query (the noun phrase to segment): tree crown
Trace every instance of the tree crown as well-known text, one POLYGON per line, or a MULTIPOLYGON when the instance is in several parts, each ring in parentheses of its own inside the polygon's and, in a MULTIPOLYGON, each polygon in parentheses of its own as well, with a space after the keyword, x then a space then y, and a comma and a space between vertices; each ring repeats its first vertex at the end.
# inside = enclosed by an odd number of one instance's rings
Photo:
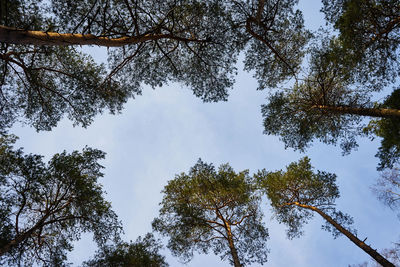
POLYGON ((262 216, 258 207, 260 199, 255 193, 253 184, 247 170, 236 174, 228 164, 221 165, 217 172, 212 164, 207 164, 199 160, 190 170, 188 174, 182 173, 169 182, 163 191, 164 197, 161 203, 160 216, 152 222, 154 229, 170 237, 168 245, 174 255, 179 256, 185 260, 189 260, 193 255, 194 251, 205 253, 212 249, 215 254, 220 254, 224 260, 231 253, 229 239, 233 242, 242 265, 253 262, 265 263, 268 250, 265 243, 268 237, 268 233, 261 221, 262 216))
POLYGON ((0 245, 2 260, 11 263, 29 265, 35 262, 50 265, 60 266, 65 264, 66 253, 72 249, 72 242, 79 239, 82 232, 93 232, 94 239, 99 246, 103 246, 109 240, 118 240, 121 227, 116 215, 111 208, 111 204, 104 199, 104 192, 96 180, 103 175, 98 160, 104 158, 104 152, 86 147, 82 152, 75 151, 69 154, 65 152, 54 155, 46 165, 43 161, 41 156, 30 154, 25 156, 21 149, 13 150, 11 146, 14 141, 12 138, 2 137, 0 145, 0 178, 0 206, 2 239, 0 245))
MULTIPOLYGON (((334 217, 337 222, 343 225, 348 225, 352 223, 352 217, 335 210, 333 206, 336 200, 339 196, 339 191, 337 185, 335 184, 336 178, 335 174, 320 171, 314 172, 313 168, 310 163, 310 159, 306 157, 288 165, 286 171, 268 172, 264 170, 258 172, 256 176, 260 188, 267 196, 276 215, 278 221, 288 226, 287 234, 289 238, 298 237, 303 234, 302 228, 313 216, 313 211, 302 207, 302 206, 315 207, 334 217)), ((328 223, 321 228, 333 233, 336 238, 340 233, 328 223)))

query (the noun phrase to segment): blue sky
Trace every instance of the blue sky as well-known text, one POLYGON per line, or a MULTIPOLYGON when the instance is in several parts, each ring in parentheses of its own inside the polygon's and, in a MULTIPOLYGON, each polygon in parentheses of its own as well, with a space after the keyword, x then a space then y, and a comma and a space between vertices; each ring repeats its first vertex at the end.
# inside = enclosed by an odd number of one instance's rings
MULTIPOLYGON (((107 114, 99 115, 87 129, 72 126, 70 121, 64 120, 50 132, 36 132, 31 128, 18 125, 10 131, 20 137, 17 145, 24 147, 25 152, 45 155, 47 159, 52 155, 62 151, 80 150, 87 145, 104 151, 108 154, 102 163, 105 167, 105 177, 101 180, 107 195, 124 226, 126 240, 132 240, 151 231, 151 221, 158 215, 159 203, 162 198, 160 192, 169 180, 179 173, 188 171, 199 158, 216 166, 228 162, 237 172, 248 168, 251 174, 262 168, 273 171, 282 168, 308 154, 315 169, 337 173, 341 195, 336 208, 353 216, 361 240, 368 236, 367 243, 378 250, 389 247, 399 239, 397 228, 399 224, 396 214, 381 204, 369 189, 379 175, 376 170, 377 160, 374 156, 379 143, 360 138, 359 149, 348 156, 342 157, 340 148, 316 143, 304 154, 285 149, 278 137, 263 135, 260 107, 266 101, 267 91, 256 91, 257 84, 250 74, 240 71, 235 86, 231 91, 228 102, 214 103, 204 103, 194 97, 189 89, 174 83, 155 90, 145 87, 142 95, 130 100, 120 114, 115 116, 107 114)), ((369 256, 343 236, 334 240, 330 234, 321 230, 322 219, 316 217, 305 228, 305 235, 299 239, 288 240, 285 235, 285 227, 275 222, 268 206, 264 204, 265 221, 270 233, 269 247, 271 251, 266 266, 345 266, 369 260, 369 256)), ((306 0, 300 6, 304 13, 307 26, 314 29, 323 24, 319 1, 306 0)), ((77 265, 93 254, 95 247, 88 235, 75 245, 75 250, 69 257, 77 265)), ((230 266, 228 262, 221 262, 217 255, 196 255, 187 266, 230 266)), ((97 61, 105 61, 105 50, 93 47, 84 49, 94 55, 97 61)), ((170 266, 184 266, 166 250, 164 251, 170 266)), ((243 69, 240 63, 237 68, 243 69)))

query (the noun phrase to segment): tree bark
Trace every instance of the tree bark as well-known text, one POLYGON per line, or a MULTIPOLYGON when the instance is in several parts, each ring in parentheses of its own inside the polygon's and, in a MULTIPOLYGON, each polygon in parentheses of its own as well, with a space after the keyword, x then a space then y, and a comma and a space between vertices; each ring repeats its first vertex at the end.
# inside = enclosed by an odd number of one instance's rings
POLYGON ((226 225, 227 234, 229 246, 233 261, 235 267, 242 267, 238 256, 237 251, 234 245, 233 237, 230 226, 229 224, 225 223, 226 225))
POLYGON ((179 41, 192 42, 208 42, 208 40, 193 39, 176 36, 172 34, 149 34, 134 36, 125 36, 117 38, 113 38, 98 36, 91 34, 61 33, 55 32, 33 31, 14 28, 0 25, 0 43, 20 44, 27 45, 37 45, 58 46, 81 45, 93 45, 111 47, 120 47, 126 45, 139 43, 152 40, 167 39, 171 39, 179 41))
POLYGON ((217 217, 223 221, 223 225, 225 229, 226 233, 226 238, 228 242, 228 244, 232 258, 234 266, 235 267, 242 267, 239 258, 236 248, 234 244, 233 235, 231 229, 231 225, 222 215, 219 210, 219 208, 217 208, 215 209, 216 215, 217 217))
POLYGON ((295 202, 294 204, 300 207, 308 209, 316 212, 332 225, 349 239, 356 245, 366 252, 368 254, 380 264, 385 267, 395 267, 395 265, 390 262, 375 250, 373 249, 369 246, 359 239, 349 231, 344 228, 331 217, 325 213, 321 210, 313 206, 306 205, 295 202))
POLYGON ((376 108, 359 108, 344 106, 339 106, 319 105, 315 105, 311 107, 314 109, 318 109, 324 111, 328 111, 333 113, 346 114, 350 114, 357 115, 374 117, 389 118, 400 118, 400 110, 396 109, 376 108))

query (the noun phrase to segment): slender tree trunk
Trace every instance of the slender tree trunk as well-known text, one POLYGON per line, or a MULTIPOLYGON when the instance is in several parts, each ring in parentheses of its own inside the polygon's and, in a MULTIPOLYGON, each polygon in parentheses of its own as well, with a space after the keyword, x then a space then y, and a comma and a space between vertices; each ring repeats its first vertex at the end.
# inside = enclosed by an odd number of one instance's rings
POLYGON ((229 224, 225 223, 226 227, 228 240, 229 246, 233 261, 235 267, 242 267, 238 256, 237 251, 234 245, 233 237, 230 226, 229 224))
POLYGON ((313 105, 312 108, 330 112, 334 113, 345 114, 349 114, 365 116, 376 117, 387 118, 391 118, 395 117, 400 118, 400 110, 396 109, 376 108, 359 108, 344 106, 339 106, 319 105, 313 105))
POLYGON ((343 234, 355 244, 363 250, 368 254, 380 264, 385 267, 395 267, 395 265, 390 262, 375 250, 373 249, 369 246, 359 239, 349 231, 344 228, 339 224, 331 217, 325 213, 321 210, 313 206, 306 205, 295 202, 294 204, 300 207, 308 209, 316 212, 343 234))
POLYGON ((171 39, 179 41, 192 42, 209 42, 209 40, 204 40, 180 37, 172 34, 156 34, 158 33, 133 36, 127 36, 116 38, 112 38, 90 34, 62 33, 55 32, 33 31, 8 27, 0 25, 0 43, 20 44, 31 45, 63 46, 76 45, 94 45, 110 47, 120 47, 126 45, 139 43, 152 40, 167 39, 171 39))

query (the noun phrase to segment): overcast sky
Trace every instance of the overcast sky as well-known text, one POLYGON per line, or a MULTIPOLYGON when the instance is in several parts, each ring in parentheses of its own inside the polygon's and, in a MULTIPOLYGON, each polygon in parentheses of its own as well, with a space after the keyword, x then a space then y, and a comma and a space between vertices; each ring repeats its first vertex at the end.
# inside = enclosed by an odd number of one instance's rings
MULTIPOLYGON (((214 103, 204 103, 194 97, 188 88, 183 88, 177 83, 154 90, 145 87, 142 95, 130 100, 120 114, 115 116, 104 114, 96 117, 94 123, 87 128, 73 127, 70 121, 64 120, 50 132, 36 132, 30 127, 15 126, 11 132, 20 137, 17 145, 22 146, 27 153, 43 154, 48 160, 53 154, 63 151, 81 150, 85 145, 107 152, 106 159, 101 162, 105 167, 105 176, 101 181, 114 210, 122 221, 125 233, 125 240, 132 240, 151 231, 151 221, 157 216, 162 196, 160 192, 170 179, 179 173, 188 171, 199 158, 218 167, 221 163, 229 163, 237 172, 248 168, 251 174, 262 168, 272 171, 282 169, 290 163, 308 154, 315 169, 337 173, 341 196, 337 204, 338 209, 353 216, 360 240, 368 236, 367 243, 379 250, 390 247, 398 240, 399 221, 395 214, 379 202, 370 190, 379 174, 376 170, 377 160, 374 156, 379 144, 366 139, 359 139, 359 149, 348 156, 342 157, 340 148, 316 143, 304 154, 285 149, 278 137, 263 135, 260 107, 264 102, 268 92, 256 91, 257 84, 250 74, 240 71, 235 85, 230 94, 228 102, 214 103)), ((322 219, 315 217, 305 229, 305 235, 299 239, 288 240, 285 235, 285 227, 275 222, 269 207, 265 205, 263 209, 265 216, 264 220, 270 232, 269 246, 270 252, 267 266, 345 266, 369 260, 369 256, 343 236, 334 240, 330 234, 321 230, 322 219)), ((316 29, 323 24, 319 1, 306 0, 301 6, 304 12, 306 24, 309 28, 316 29)), ((76 265, 91 256, 96 247, 87 236, 77 243, 70 259, 76 265)), ((187 266, 230 266, 227 261, 221 263, 220 258, 212 254, 196 255, 187 266)), ((87 48, 100 61, 104 61, 106 52, 98 48, 87 48)), ((169 266, 184 266, 179 261, 164 250, 169 266)), ((243 69, 240 63, 237 68, 243 69)))

